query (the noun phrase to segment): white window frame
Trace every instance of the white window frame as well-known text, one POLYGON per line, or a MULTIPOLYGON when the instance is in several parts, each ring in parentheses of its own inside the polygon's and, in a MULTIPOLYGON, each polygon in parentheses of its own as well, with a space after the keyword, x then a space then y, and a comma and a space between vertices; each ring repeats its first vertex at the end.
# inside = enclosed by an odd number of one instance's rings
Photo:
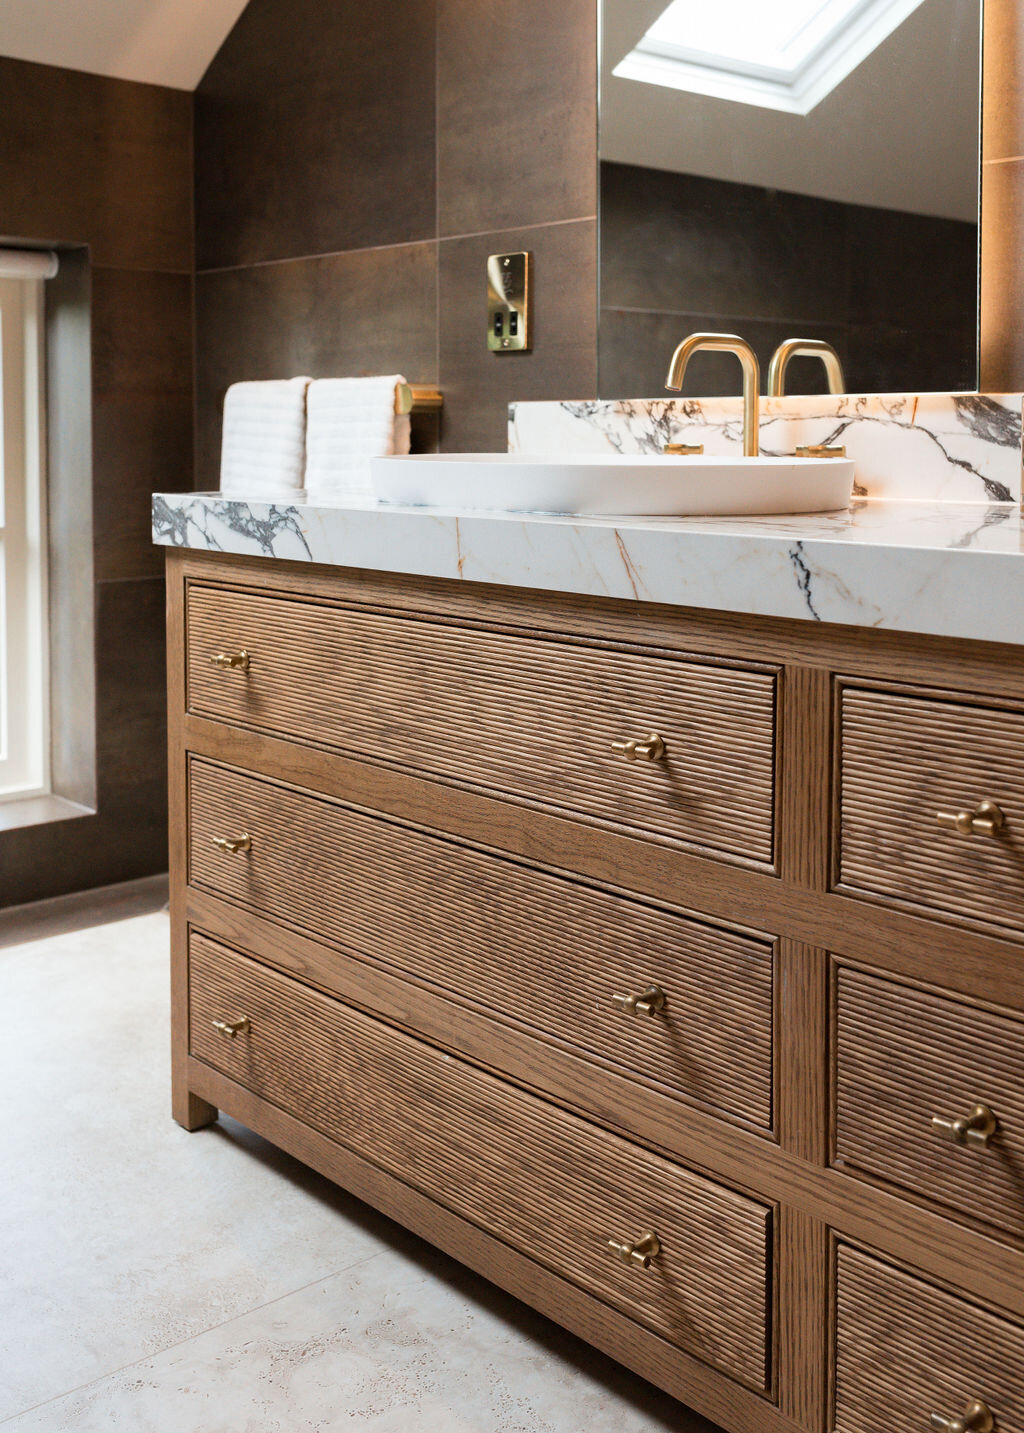
POLYGON ((42 279, 0 278, 0 802, 48 794, 50 787, 50 752, 45 463, 45 368, 44 283, 42 279))

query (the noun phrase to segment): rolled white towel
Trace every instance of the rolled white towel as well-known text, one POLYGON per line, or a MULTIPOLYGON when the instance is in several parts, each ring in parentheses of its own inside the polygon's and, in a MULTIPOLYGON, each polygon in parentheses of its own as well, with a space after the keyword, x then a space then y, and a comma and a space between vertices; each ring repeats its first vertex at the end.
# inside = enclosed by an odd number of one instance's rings
POLYGON ((406 380, 400 375, 376 377, 314 380, 307 393, 306 489, 309 499, 370 498, 373 494, 369 462, 373 457, 408 454, 410 446, 410 417, 395 415, 395 389, 406 380))
POLYGON ((306 376, 283 380, 237 382, 229 387, 224 401, 220 491, 237 495, 263 497, 294 493, 302 489, 305 469, 306 397, 311 379, 306 376))

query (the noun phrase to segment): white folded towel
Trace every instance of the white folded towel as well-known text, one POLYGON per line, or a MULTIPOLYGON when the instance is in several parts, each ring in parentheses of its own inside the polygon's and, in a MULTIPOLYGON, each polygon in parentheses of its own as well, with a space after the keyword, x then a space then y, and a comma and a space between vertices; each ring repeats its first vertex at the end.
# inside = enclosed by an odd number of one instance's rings
POLYGON ((310 385, 307 397, 306 486, 308 498, 367 498, 373 495, 370 473, 370 460, 377 456, 408 454, 410 446, 410 418, 395 415, 395 389, 406 380, 400 375, 376 377, 315 380, 310 385))
POLYGON ((311 380, 305 376, 284 380, 238 382, 229 387, 224 401, 220 491, 238 495, 265 497, 302 490, 305 462, 306 396, 311 380))

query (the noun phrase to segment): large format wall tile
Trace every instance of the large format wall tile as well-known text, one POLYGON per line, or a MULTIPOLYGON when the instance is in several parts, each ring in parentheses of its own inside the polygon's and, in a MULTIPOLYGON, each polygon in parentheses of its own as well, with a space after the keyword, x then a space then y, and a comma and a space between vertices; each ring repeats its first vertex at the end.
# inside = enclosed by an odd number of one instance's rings
POLYGON ((150 542, 150 501, 152 492, 188 490, 193 486, 193 406, 192 280, 189 274, 97 269, 92 274, 92 320, 94 557, 97 580, 160 576, 163 564, 150 542))
POLYGON ((0 231, 9 238, 90 244, 92 263, 108 266, 192 271, 191 174, 191 97, 186 93, 0 57, 0 231))
POLYGON ((438 234, 443 237, 593 216, 596 209, 596 3, 587 0, 438 0, 438 234))
POLYGON ((200 269, 432 238, 435 226, 434 64, 435 20, 433 0, 394 0, 368 7, 363 0, 251 0, 195 92, 197 262, 200 269))
POLYGON ((511 400, 552 396, 588 398, 596 392, 596 311, 595 306, 596 226, 593 220, 522 230, 513 230, 441 241, 439 282, 440 340, 440 382, 446 395, 441 444, 444 451, 504 451, 507 440, 507 405, 511 400), (529 353, 492 354, 486 347, 486 259, 490 253, 524 250, 533 252, 533 348, 529 353))
POLYGON ((412 382, 435 382, 437 375, 437 307, 436 244, 429 242, 198 274, 196 284, 197 375, 197 483, 200 488, 218 487, 222 401, 227 387, 235 381, 308 375, 312 377, 349 376, 402 372, 412 382))

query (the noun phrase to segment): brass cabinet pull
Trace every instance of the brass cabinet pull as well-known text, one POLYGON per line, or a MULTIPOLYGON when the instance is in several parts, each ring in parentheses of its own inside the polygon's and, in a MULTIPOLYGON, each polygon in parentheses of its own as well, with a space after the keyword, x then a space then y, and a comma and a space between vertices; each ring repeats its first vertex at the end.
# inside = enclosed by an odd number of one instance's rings
POLYGON ((227 1038, 234 1039, 240 1034, 247 1034, 251 1029, 251 1020, 244 1016, 236 1020, 228 1021, 217 1019, 212 1020, 212 1027, 219 1033, 227 1038))
POLYGON ((974 1399, 961 1416, 950 1417, 933 1412, 930 1417, 931 1427, 944 1433, 991 1433, 995 1426, 993 1413, 983 1401, 974 1399))
POLYGON ((608 1246, 624 1263, 648 1269, 654 1259, 660 1255, 662 1248, 660 1241, 655 1233, 649 1232, 636 1242, 622 1242, 612 1239, 608 1240, 608 1246))
POLYGON ((639 760, 654 761, 662 759, 666 753, 666 745, 659 733, 651 732, 644 740, 634 739, 614 741, 611 748, 615 753, 622 755, 630 762, 639 760))
POLYGON ((967 1116, 953 1118, 933 1117, 931 1123, 934 1131, 951 1142, 959 1145, 986 1148, 998 1129, 998 1121, 992 1109, 987 1104, 977 1103, 967 1116))
POLYGON ((250 665, 250 656, 247 650, 243 648, 232 652, 219 652, 210 657, 211 663, 223 669, 230 669, 248 672, 250 665))
POLYGON ((652 984, 639 994, 613 994, 612 1001, 625 1011, 634 1015, 640 1014, 652 1016, 665 1010, 667 1002, 665 993, 657 984, 652 984))
POLYGON ((252 848, 252 838, 248 832, 244 831, 234 837, 213 837, 213 844, 222 852, 232 854, 249 852, 252 848))
POLYGON ((957 812, 940 811, 936 814, 939 826, 956 831, 965 836, 978 835, 993 836, 1005 826, 1005 815, 995 802, 986 799, 982 801, 971 811, 962 810, 957 812))

